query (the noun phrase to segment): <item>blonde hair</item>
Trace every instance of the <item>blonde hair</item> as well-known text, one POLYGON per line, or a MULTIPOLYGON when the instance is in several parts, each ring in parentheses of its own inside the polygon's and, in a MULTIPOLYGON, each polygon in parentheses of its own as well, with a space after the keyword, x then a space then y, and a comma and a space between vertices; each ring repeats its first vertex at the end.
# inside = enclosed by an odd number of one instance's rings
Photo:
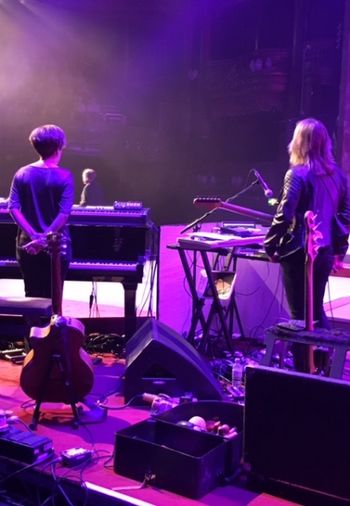
POLYGON ((291 166, 302 165, 307 165, 314 173, 319 175, 324 174, 329 174, 334 171, 335 163, 334 157, 332 151, 332 142, 325 125, 321 122, 313 118, 307 118, 298 122, 295 128, 291 142, 288 146, 288 150, 290 157, 289 159, 291 166))

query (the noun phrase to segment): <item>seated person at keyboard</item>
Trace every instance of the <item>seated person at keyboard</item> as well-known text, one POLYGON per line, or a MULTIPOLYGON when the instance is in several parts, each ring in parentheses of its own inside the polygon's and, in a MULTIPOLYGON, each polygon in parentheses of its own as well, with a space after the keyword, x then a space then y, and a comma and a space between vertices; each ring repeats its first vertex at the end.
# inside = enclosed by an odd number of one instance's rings
POLYGON ((25 295, 29 297, 40 297, 51 298, 51 266, 50 257, 46 249, 46 235, 50 232, 60 232, 65 245, 61 268, 62 282, 67 272, 71 256, 71 242, 67 223, 73 203, 74 195, 74 185, 72 173, 67 169, 59 167, 61 156, 66 143, 64 131, 56 125, 44 125, 33 130, 30 135, 29 140, 39 156, 38 160, 19 169, 14 175, 11 186, 8 205, 9 210, 13 218, 19 227, 16 240, 16 257, 20 267, 24 281, 25 295))
POLYGON ((91 168, 85 168, 82 173, 82 179, 84 186, 81 195, 79 205, 82 206, 92 205, 96 206, 103 205, 104 201, 102 189, 97 179, 97 175, 95 170, 91 168))
MULTIPOLYGON (((264 243, 266 252, 273 261, 279 261, 282 269, 284 286, 292 319, 304 321, 304 296, 305 258, 304 245, 305 233, 304 214, 308 209, 315 213, 318 230, 323 236, 318 242, 319 248, 314 264, 314 316, 318 327, 329 329, 330 325, 323 308, 323 300, 326 286, 332 269, 336 269, 347 250, 347 241, 350 222, 350 203, 346 177, 336 164, 332 152, 332 143, 325 126, 315 118, 302 119, 297 125, 289 145, 290 167, 285 175, 282 196, 271 226, 266 235, 264 243), (345 236, 339 244, 332 231, 332 225, 335 214, 341 218, 345 228, 345 236)), ((310 366, 308 345, 299 344, 294 347, 295 366, 299 370, 308 372, 310 366)))

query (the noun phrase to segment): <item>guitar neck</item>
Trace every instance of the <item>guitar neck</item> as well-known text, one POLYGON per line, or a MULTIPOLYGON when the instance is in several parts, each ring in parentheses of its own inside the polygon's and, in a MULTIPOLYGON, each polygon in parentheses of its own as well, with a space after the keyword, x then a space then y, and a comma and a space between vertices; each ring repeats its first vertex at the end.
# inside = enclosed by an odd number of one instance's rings
POLYGON ((51 257, 51 280, 52 302, 53 310, 54 314, 58 316, 62 316, 62 304, 63 288, 61 272, 61 267, 62 235, 59 233, 52 233, 48 235, 48 239, 49 249, 51 257))
POLYGON ((63 294, 62 292, 61 269, 61 261, 60 254, 56 256, 52 257, 51 265, 52 273, 52 303, 54 315, 55 314, 59 316, 62 316, 62 298, 63 294))
POLYGON ((308 258, 307 257, 305 265, 305 312, 305 327, 307 331, 314 331, 314 315, 313 298, 314 300, 313 293, 313 263, 312 259, 308 258))
POLYGON ((221 199, 214 197, 196 197, 193 202, 196 206, 203 207, 210 210, 223 209, 233 213, 239 214, 253 218, 257 220, 271 224, 273 217, 273 215, 252 209, 221 201, 221 199))
POLYGON ((309 210, 305 212, 304 218, 306 231, 305 252, 305 278, 304 282, 305 286, 305 304, 304 309, 306 330, 310 331, 314 331, 314 304, 313 281, 313 277, 314 262, 318 252, 318 242, 322 237, 322 232, 317 231, 316 216, 313 211, 309 210))
POLYGON ((261 220, 270 224, 272 221, 273 217, 274 216, 267 213, 262 212, 252 209, 225 202, 221 202, 219 206, 219 208, 235 213, 261 220))

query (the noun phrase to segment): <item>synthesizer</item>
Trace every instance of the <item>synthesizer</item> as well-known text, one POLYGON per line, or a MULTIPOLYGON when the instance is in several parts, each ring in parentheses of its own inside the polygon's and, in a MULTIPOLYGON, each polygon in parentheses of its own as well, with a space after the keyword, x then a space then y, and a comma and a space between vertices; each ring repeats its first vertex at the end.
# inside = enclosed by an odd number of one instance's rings
MULTIPOLYGON (((104 225, 127 226, 150 226, 150 208, 144 208, 136 209, 124 207, 124 208, 115 209, 114 206, 78 206, 74 205, 71 212, 68 223, 80 225, 86 224, 93 225, 104 225)), ((6 207, 0 207, 0 224, 13 223, 13 219, 6 207)))
POLYGON ((116 209, 114 206, 73 206, 69 220, 70 225, 71 224, 107 225, 130 226, 146 226, 150 224, 150 208, 139 208, 121 207, 116 209))
MULTIPOLYGON (((66 279, 73 281, 106 281, 123 282, 124 279, 133 279, 138 283, 142 283, 143 273, 143 263, 139 262, 103 262, 81 261, 76 261, 72 260, 70 264, 68 273, 66 279)), ((22 277, 17 260, 13 259, 4 259, 0 258, 0 274, 3 279, 21 279, 22 277)))
MULTIPOLYGON (((69 226, 72 243, 72 258, 66 279, 74 281, 104 281, 119 282, 123 285, 124 293, 125 333, 128 339, 136 331, 136 311, 135 302, 137 286, 143 279, 144 265, 147 259, 157 260, 159 252, 159 236, 158 229, 150 219, 150 210, 141 206, 130 206, 126 203, 116 206, 88 206, 84 207, 74 206, 69 219, 69 226)), ((0 232, 2 239, 0 243, 0 277, 11 279, 18 279, 22 278, 16 258, 15 246, 16 242, 17 226, 6 208, 0 206, 0 232)))
POLYGON ((209 251, 221 248, 235 248, 254 244, 255 245, 263 244, 264 235, 255 235, 248 237, 243 237, 232 234, 224 234, 212 232, 194 232, 187 236, 179 237, 177 240, 178 245, 190 249, 201 249, 209 251))
POLYGON ((262 245, 256 245, 258 246, 250 245, 252 246, 247 246, 235 248, 233 255, 238 258, 246 259, 251 260, 255 260, 270 261, 268 256, 265 251, 262 245))
MULTIPOLYGON (((73 259, 82 262, 97 261, 114 263, 132 261, 139 261, 154 254, 158 240, 158 230, 150 219, 149 209, 145 208, 132 209, 127 207, 116 209, 112 206, 88 206, 84 207, 74 206, 69 221, 70 232, 72 243, 73 259)), ((6 208, 0 208, 0 228, 2 240, 0 246, 0 260, 15 260, 15 242, 17 231, 17 226, 6 208)))

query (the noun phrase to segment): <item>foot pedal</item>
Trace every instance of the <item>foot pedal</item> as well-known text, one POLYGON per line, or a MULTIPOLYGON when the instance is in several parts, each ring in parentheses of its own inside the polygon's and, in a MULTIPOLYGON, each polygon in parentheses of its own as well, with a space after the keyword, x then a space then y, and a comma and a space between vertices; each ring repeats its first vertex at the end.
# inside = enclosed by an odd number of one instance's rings
POLYGON ((276 325, 279 329, 293 331, 297 332, 301 331, 305 331, 305 322, 302 320, 289 320, 289 321, 277 323, 276 325))
POLYGON ((26 356, 26 354, 24 348, 15 348, 13 349, 1 350, 0 353, 0 358, 11 362, 17 364, 21 364, 23 363, 26 356))

